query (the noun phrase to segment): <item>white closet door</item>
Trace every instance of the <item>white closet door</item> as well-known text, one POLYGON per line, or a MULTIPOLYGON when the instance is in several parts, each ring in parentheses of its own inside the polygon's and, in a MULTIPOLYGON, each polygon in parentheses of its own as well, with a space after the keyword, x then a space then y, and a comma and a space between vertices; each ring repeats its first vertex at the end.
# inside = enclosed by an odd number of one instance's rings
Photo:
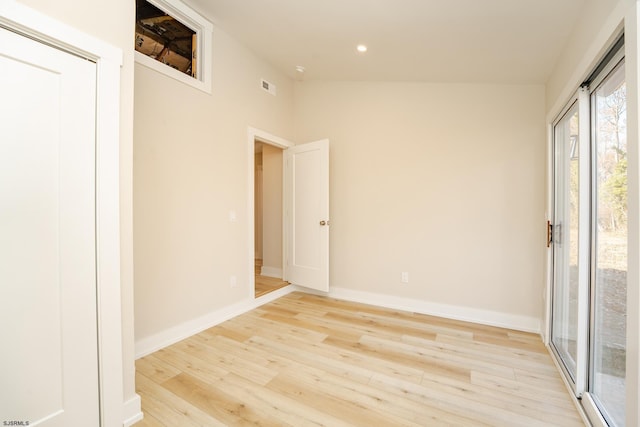
POLYGON ((98 368, 96 307, 95 158, 96 66, 91 62, 0 28, 0 303, 0 342, 2 346, 0 369, 0 422, 19 421, 46 426, 99 426, 98 368))

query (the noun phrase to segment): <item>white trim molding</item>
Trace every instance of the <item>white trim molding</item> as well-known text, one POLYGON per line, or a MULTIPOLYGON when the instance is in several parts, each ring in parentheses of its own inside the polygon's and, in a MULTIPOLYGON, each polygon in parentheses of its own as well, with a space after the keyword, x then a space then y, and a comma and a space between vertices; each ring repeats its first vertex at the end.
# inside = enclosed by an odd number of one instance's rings
MULTIPOLYGON (((367 304, 387 308, 405 311, 480 324, 540 334, 541 330, 541 322, 539 318, 459 306, 450 305, 394 296, 353 290, 344 288, 331 287, 328 294, 322 294, 337 299, 367 304)), ((304 288, 296 288, 302 292, 310 292, 304 288)))
POLYGON ((224 307, 161 332, 137 341, 135 346, 136 360, 203 331, 270 302, 297 290, 295 286, 289 285, 260 297, 256 298, 251 297, 230 306, 224 307))
POLYGON ((120 258, 119 168, 120 122, 120 70, 123 60, 123 55, 121 50, 32 9, 13 1, 1 1, 0 6, 0 26, 33 39, 95 62, 97 70, 96 87, 97 91, 96 110, 96 233, 98 350, 100 410, 101 425, 108 426, 122 425, 124 401, 123 380, 120 258))
MULTIPOLYGON (((283 138, 271 134, 265 131, 249 126, 247 129, 247 185, 247 219, 248 217, 247 244, 248 252, 247 256, 248 286, 246 290, 247 294, 250 298, 254 298, 255 292, 255 223, 254 219, 255 213, 255 202, 254 198, 255 186, 255 141, 259 141, 285 150, 296 145, 291 142, 283 138)), ((285 277, 286 272, 284 264, 279 276, 271 276, 281 278, 285 277)), ((282 259, 285 260, 285 249, 283 244, 283 250, 282 259)), ((284 219, 283 217, 283 231, 284 229, 284 219)), ((283 235, 283 242, 285 241, 283 235)))
POLYGON ((144 414, 141 410, 141 400, 140 396, 136 394, 136 395, 124 403, 123 412, 123 427, 128 427, 132 426, 136 423, 144 418, 144 414))

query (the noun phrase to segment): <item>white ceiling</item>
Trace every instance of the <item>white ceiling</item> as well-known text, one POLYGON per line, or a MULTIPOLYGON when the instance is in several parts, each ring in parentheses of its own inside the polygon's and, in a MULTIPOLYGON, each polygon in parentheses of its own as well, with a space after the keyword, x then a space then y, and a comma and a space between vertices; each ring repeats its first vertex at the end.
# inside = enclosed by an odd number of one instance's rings
POLYGON ((295 65, 305 66, 304 80, 351 80, 512 83, 545 83, 585 3, 592 0, 185 0, 219 27, 277 68, 296 79, 295 65), (358 43, 366 44, 370 50, 364 54, 356 53, 358 43))

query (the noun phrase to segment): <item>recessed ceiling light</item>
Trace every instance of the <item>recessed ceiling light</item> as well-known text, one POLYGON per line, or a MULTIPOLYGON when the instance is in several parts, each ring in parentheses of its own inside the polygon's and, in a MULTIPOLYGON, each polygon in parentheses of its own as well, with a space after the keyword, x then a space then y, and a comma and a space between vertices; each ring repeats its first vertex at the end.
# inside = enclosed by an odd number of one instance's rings
POLYGON ((305 71, 305 67, 299 65, 295 67, 295 68, 298 73, 304 73, 305 71))
POLYGON ((363 53, 367 51, 368 49, 366 45, 361 44, 357 46, 357 51, 361 53, 363 53))

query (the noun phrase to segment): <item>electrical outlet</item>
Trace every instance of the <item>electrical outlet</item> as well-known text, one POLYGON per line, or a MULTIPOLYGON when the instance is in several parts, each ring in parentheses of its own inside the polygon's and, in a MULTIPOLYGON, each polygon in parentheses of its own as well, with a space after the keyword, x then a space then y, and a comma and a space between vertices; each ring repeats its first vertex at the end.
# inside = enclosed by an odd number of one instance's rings
POLYGON ((402 272, 401 275, 401 282, 404 283, 409 283, 409 273, 407 272, 402 272))
POLYGON ((235 287, 237 286, 237 277, 235 276, 230 276, 230 287, 234 288, 235 287))

